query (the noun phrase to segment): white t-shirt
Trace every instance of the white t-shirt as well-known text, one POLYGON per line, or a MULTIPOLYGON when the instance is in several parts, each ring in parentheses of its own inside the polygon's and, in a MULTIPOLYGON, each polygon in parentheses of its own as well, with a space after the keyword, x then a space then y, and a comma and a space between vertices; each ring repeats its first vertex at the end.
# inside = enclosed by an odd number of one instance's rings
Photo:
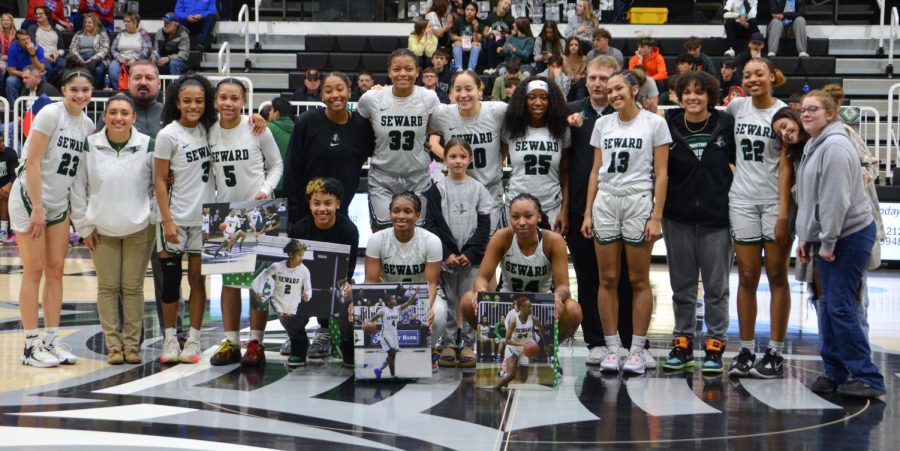
POLYGON ((243 116, 240 123, 232 129, 223 129, 217 121, 210 129, 209 142, 216 189, 216 202, 250 201, 257 192, 264 192, 269 198, 283 175, 283 164, 278 147, 270 130, 266 129, 258 136, 253 135, 249 118, 243 116))
POLYGON ((370 90, 365 93, 357 104, 357 112, 363 117, 371 121, 375 136, 375 149, 371 161, 371 168, 396 176, 405 177, 414 172, 427 171, 431 158, 425 147, 429 117, 440 103, 436 93, 419 86, 415 86, 412 95, 405 97, 397 97, 392 94, 392 86, 387 86, 378 91, 370 90))
POLYGON ((116 49, 120 54, 121 57, 125 59, 137 59, 140 55, 143 48, 143 44, 142 37, 140 32, 130 33, 123 31, 118 36, 118 40, 116 49))
POLYGON ((157 159, 170 160, 170 169, 174 175, 174 183, 170 191, 169 204, 172 217, 176 225, 183 227, 200 226, 202 221, 202 204, 212 202, 214 195, 214 185, 210 180, 210 149, 205 128, 201 125, 191 128, 187 128, 174 121, 167 125, 157 134, 154 154, 157 159))
POLYGON ((424 276, 426 263, 438 262, 442 261, 442 245, 440 239, 430 232, 422 228, 416 227, 413 237, 409 242, 401 243, 396 239, 393 227, 374 233, 369 239, 366 250, 366 256, 381 259, 381 280, 386 283, 399 282, 424 282, 424 276))
MULTIPOLYGON (((69 190, 75 179, 81 160, 86 138, 94 132, 94 124, 83 111, 77 116, 70 115, 62 102, 56 102, 43 107, 33 120, 32 131, 37 131, 49 137, 47 149, 41 161, 41 198, 45 213, 50 214, 69 210, 69 190)), ((20 165, 17 171, 19 177, 18 181, 27 193, 27 173, 25 166, 35 134, 31 133, 26 140, 21 155, 20 165)))
POLYGON ((648 189, 652 189, 654 177, 653 173, 654 147, 671 143, 672 139, 667 124, 662 117, 641 109, 637 116, 628 122, 621 122, 618 113, 604 116, 596 121, 590 143, 594 147, 602 150, 602 165, 599 175, 600 182, 619 188, 623 188, 635 185, 646 185, 648 189))
POLYGON ((432 130, 442 134, 445 143, 454 138, 461 138, 466 140, 473 149, 473 161, 468 172, 474 178, 487 187, 500 183, 502 178, 501 150, 503 122, 507 107, 506 102, 481 102, 481 109, 476 116, 469 118, 461 116, 457 105, 440 105, 431 116, 430 123, 432 130))
POLYGON ((726 108, 726 112, 735 118, 736 169, 729 195, 730 202, 735 204, 750 205, 758 205, 779 203, 777 169, 780 157, 780 150, 777 146, 775 133, 771 126, 772 118, 777 111, 788 105, 777 99, 769 109, 759 110, 753 106, 751 97, 743 97, 732 100, 726 108))
POLYGON ((274 282, 274 286, 271 291, 272 301, 275 305, 276 311, 283 313, 296 314, 304 292, 310 298, 312 294, 311 278, 308 268, 303 263, 293 268, 289 268, 286 261, 280 261, 272 264, 268 267, 254 279, 253 289, 257 294, 262 292, 266 283, 271 277, 274 282))
POLYGON ((547 127, 537 128, 529 127, 525 135, 514 139, 504 136, 504 140, 509 146, 509 161, 512 168, 512 172, 507 190, 507 195, 510 200, 520 193, 529 193, 533 195, 539 200, 544 211, 548 211, 560 205, 562 201, 562 193, 560 181, 560 165, 564 150, 570 147, 571 143, 570 130, 567 126, 563 139, 559 140, 552 137, 547 127))
POLYGON ((441 195, 441 212, 449 227, 458 247, 462 248, 475 232, 479 215, 489 215, 497 207, 491 195, 483 185, 472 177, 468 178, 460 183, 447 177, 436 184, 441 195))

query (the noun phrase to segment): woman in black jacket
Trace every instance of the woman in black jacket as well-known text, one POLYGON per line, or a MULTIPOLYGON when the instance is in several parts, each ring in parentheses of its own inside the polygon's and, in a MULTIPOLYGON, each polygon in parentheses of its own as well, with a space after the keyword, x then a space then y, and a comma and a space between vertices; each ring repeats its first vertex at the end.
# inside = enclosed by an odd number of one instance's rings
POLYGON ((729 319, 729 275, 733 253, 729 228, 728 197, 733 175, 730 166, 735 161, 734 120, 729 114, 715 110, 720 91, 718 81, 709 73, 693 71, 681 76, 675 88, 683 108, 668 110, 666 116, 673 141, 668 160, 669 181, 662 225, 665 237, 675 320, 673 348, 662 367, 676 369, 693 366, 693 333, 695 326, 698 281, 702 272, 706 327, 705 356, 702 368, 703 373, 722 373, 722 360, 729 319))

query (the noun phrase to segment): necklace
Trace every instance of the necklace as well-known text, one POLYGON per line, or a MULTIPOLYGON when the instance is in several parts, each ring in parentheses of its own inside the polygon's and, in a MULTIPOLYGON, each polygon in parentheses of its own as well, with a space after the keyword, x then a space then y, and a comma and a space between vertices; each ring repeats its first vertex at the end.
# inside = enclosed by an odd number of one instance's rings
POLYGON ((692 130, 688 125, 688 122, 685 115, 684 119, 684 125, 687 130, 690 134, 695 134, 704 130, 707 126, 711 116, 711 114, 708 114, 706 119, 703 124, 700 128, 696 130, 692 130))

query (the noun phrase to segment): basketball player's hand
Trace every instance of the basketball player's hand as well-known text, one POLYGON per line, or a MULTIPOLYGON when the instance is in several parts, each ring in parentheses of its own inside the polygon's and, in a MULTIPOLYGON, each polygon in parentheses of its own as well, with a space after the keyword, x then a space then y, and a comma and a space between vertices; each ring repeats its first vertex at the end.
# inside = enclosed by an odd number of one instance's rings
POLYGON ((46 226, 46 219, 42 208, 33 208, 30 218, 30 232, 32 239, 36 240, 42 237, 44 233, 46 226))
POLYGON ((252 126, 252 133, 254 136, 258 136, 262 134, 266 130, 267 126, 267 122, 260 114, 254 114, 250 116, 249 122, 252 126))
POLYGON ((663 233, 662 232, 660 219, 651 218, 648 222, 645 228, 645 236, 649 242, 654 242, 662 237, 663 233))
POLYGON ((819 250, 818 255, 825 261, 831 263, 835 261, 836 257, 833 251, 826 251, 824 247, 820 247, 819 250))
POLYGON ((264 193, 260 191, 261 192, 257 192, 253 197, 253 200, 263 200, 267 199, 267 195, 264 193))
POLYGON ((568 220, 568 214, 565 208, 560 210, 560 211, 552 228, 554 232, 556 232, 564 236, 567 234, 568 220))
POLYGON ((574 113, 569 115, 567 119, 568 125, 572 127, 581 127, 583 123, 584 118, 582 113, 574 113))
POLYGON ((349 297, 352 293, 352 286, 349 282, 345 282, 343 286, 342 291, 343 297, 349 297))
POLYGON ((457 261, 459 265, 467 268, 471 266, 471 262, 469 260, 465 255, 461 254, 457 257, 457 261))
POLYGON ((95 228, 95 230, 91 232, 91 234, 84 238, 84 242, 86 246, 90 251, 95 251, 96 247, 100 242, 100 237, 95 228))
POLYGON ((786 246, 790 244, 789 242, 790 236, 788 222, 787 218, 783 218, 779 217, 776 221, 774 232, 775 234, 775 239, 776 243, 782 246, 786 246))
POLYGON ((302 303, 303 302, 308 302, 308 301, 310 297, 305 291, 301 296, 302 303))
POLYGON ((458 260, 458 258, 456 254, 451 254, 444 260, 444 264, 449 268, 452 268, 460 264, 458 260))
POLYGON ((556 295, 555 296, 555 308, 554 315, 556 322, 557 320, 558 322, 560 313, 564 307, 564 302, 560 299, 558 294, 556 295))
POLYGON ((347 309, 348 316, 348 320, 351 324, 355 321, 355 317, 353 307, 353 302, 350 302, 347 309))
POLYGON ((592 217, 586 216, 580 229, 582 236, 586 239, 591 239, 592 235, 592 217))
POLYGON ((174 220, 170 219, 163 222, 164 235, 167 242, 174 244, 179 244, 179 240, 177 231, 177 227, 174 220))
POLYGON ((800 241, 796 250, 797 259, 803 263, 810 263, 811 259, 810 256, 811 244, 806 241, 800 241))

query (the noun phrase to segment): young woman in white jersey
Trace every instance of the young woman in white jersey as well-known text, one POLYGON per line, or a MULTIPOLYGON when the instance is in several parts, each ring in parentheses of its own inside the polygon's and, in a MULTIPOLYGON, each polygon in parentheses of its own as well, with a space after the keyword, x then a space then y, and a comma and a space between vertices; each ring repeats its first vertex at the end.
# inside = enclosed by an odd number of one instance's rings
POLYGON ((201 231, 203 236, 203 243, 205 244, 209 237, 210 227, 210 213, 208 208, 203 208, 202 223, 201 231))
POLYGON ((379 90, 370 90, 361 97, 356 110, 362 117, 370 120, 374 131, 376 144, 368 175, 371 223, 373 230, 385 229, 391 225, 390 205, 393 195, 411 190, 421 197, 431 184, 428 168, 432 158, 425 147, 429 117, 440 103, 436 93, 414 84, 419 72, 416 56, 407 49, 396 49, 388 59, 388 72, 392 85, 379 90))
MULTIPOLYGON (((216 202, 225 203, 267 199, 271 197, 283 174, 283 164, 278 147, 270 130, 266 129, 258 136, 253 134, 251 123, 241 115, 247 96, 247 89, 242 82, 233 78, 226 78, 217 84, 215 100, 220 119, 210 129, 211 162, 216 186, 216 202)), ((265 363, 265 354, 262 342, 268 311, 255 297, 251 297, 250 322, 250 339, 245 357, 241 358, 239 332, 241 313, 241 288, 249 288, 254 277, 252 273, 224 274, 221 300, 225 338, 217 351, 210 359, 211 365, 226 365, 240 362, 246 366, 256 366, 265 363)), ((241 244, 253 226, 249 213, 242 211, 243 222, 239 228, 241 244)))
MULTIPOLYGON (((441 273, 442 247, 440 239, 429 231, 416 226, 421 214, 422 204, 419 196, 415 193, 407 191, 393 195, 389 207, 392 227, 375 233, 370 237, 366 248, 365 269, 365 283, 424 282, 428 285, 429 326, 438 331, 443 331, 444 323, 433 324, 440 321, 445 321, 447 314, 445 302, 436 302, 439 278, 441 273)), ((433 372, 438 362, 433 361, 433 372)))
POLYGON ((197 363, 200 359, 200 330, 206 305, 205 279, 201 274, 202 233, 202 205, 213 201, 214 189, 211 174, 208 130, 215 121, 214 98, 213 90, 206 78, 199 75, 185 75, 176 80, 168 89, 162 116, 164 127, 157 135, 155 150, 155 192, 160 212, 161 224, 157 231, 157 247, 162 265, 163 277, 163 316, 165 324, 163 352, 160 358, 161 363, 197 363), (190 288, 189 302, 190 324, 189 337, 181 350, 175 335, 175 325, 178 308, 178 290, 182 276, 182 257, 188 255, 188 280, 190 288), (174 182, 169 190, 168 177, 170 170, 174 176, 174 182))
POLYGON ((70 192, 72 222, 91 253, 97 275, 97 309, 103 329, 109 364, 142 363, 140 350, 144 305, 144 281, 155 238, 155 203, 153 197, 153 140, 149 136, 139 133, 134 125, 136 119, 134 101, 127 94, 117 94, 109 99, 103 114, 105 129, 88 137, 80 168, 70 192), (120 292, 122 296, 121 316, 119 306, 120 292))
MULTIPOLYGON (((446 143, 455 138, 461 138, 468 142, 474 152, 468 172, 470 176, 485 186, 495 201, 500 205, 502 193, 502 158, 506 152, 505 145, 502 141, 502 127, 507 108, 506 102, 481 101, 484 86, 480 77, 474 71, 468 70, 454 75, 451 81, 450 92, 454 97, 455 104, 448 105, 440 104, 431 116, 429 123, 430 127, 435 134, 431 134, 429 143, 432 152, 438 159, 445 160, 445 147, 441 145, 441 136, 446 143)), ((496 207, 491 215, 491 232, 498 227, 502 209, 496 207)))
POLYGON ((772 96, 773 87, 784 83, 784 78, 769 59, 755 58, 745 64, 743 71, 743 84, 751 96, 734 99, 725 110, 735 118, 736 166, 734 178, 729 194, 729 214, 739 276, 737 303, 741 349, 729 370, 729 376, 770 378, 783 377, 783 359, 781 355, 790 311, 790 292, 787 277, 791 242, 787 215, 780 215, 780 204, 788 204, 789 189, 779 193, 778 165, 781 153, 772 124, 773 115, 786 104, 772 96), (763 263, 763 252, 771 300, 770 314, 771 336, 763 358, 757 361, 755 353, 755 328, 757 313, 756 293, 763 263))
POLYGON ((527 297, 523 296, 516 299, 514 309, 507 315, 504 357, 504 363, 502 371, 503 375, 494 388, 499 389, 504 387, 517 377, 520 361, 524 366, 528 361, 528 357, 524 356, 524 347, 529 341, 533 341, 534 332, 537 331, 543 342, 547 342, 546 332, 539 320, 532 315, 532 306, 527 297))
POLYGON ((38 367, 54 367, 60 364, 74 364, 77 359, 60 340, 58 335, 62 298, 62 280, 65 256, 69 245, 69 221, 67 215, 69 204, 69 189, 75 179, 82 156, 85 138, 93 132, 94 124, 83 111, 91 99, 93 78, 87 70, 70 61, 70 68, 61 77, 63 101, 51 104, 43 108, 34 119, 31 130, 22 150, 22 161, 10 193, 8 204, 11 229, 18 235, 17 246, 23 265, 23 276, 19 292, 19 308, 25 335, 25 344, 21 363, 38 367), (42 340, 38 335, 39 284, 44 277, 43 306, 45 335, 42 340))
POLYGON ((459 300, 471 287, 480 265, 491 232, 491 213, 496 210, 494 198, 480 182, 466 174, 474 156, 470 144, 462 138, 452 138, 446 144, 445 162, 448 169, 447 177, 434 184, 426 193, 426 199, 433 207, 426 212, 425 228, 439 237, 443 244, 443 258, 441 278, 441 287, 445 296, 437 299, 436 303, 446 303, 442 308, 448 310, 449 316, 435 324, 445 324, 444 330, 434 329, 436 340, 441 340, 441 356, 438 362, 440 366, 469 368, 475 365, 476 357, 473 350, 474 342, 474 329, 465 327, 459 312, 459 300), (457 327, 462 329, 462 343, 456 344, 457 327), (456 347, 460 346, 460 356, 457 364, 456 347))
POLYGON ((558 321, 560 342, 572 337, 581 322, 582 316, 580 305, 569 294, 568 255, 564 238, 556 232, 539 229, 538 224, 542 221, 543 213, 539 201, 531 194, 521 193, 510 201, 509 210, 510 226, 497 230, 489 241, 478 275, 474 281, 472 291, 466 293, 461 300, 462 314, 472 327, 477 327, 477 293, 487 291, 496 279, 495 274, 499 265, 501 272, 501 292, 513 292, 547 293, 552 291, 555 295, 555 310, 558 321))
POLYGON ((217 258, 223 246, 225 249, 225 257, 231 256, 230 255, 233 245, 236 240, 236 235, 240 225, 240 219, 237 215, 237 209, 232 209, 222 222, 225 226, 223 233, 223 239, 212 255, 217 258))
POLYGON ((554 83, 549 83, 546 78, 536 76, 526 79, 510 100, 504 122, 504 142, 508 144, 509 160, 512 170, 506 194, 507 201, 523 193, 530 193, 539 200, 548 221, 544 226, 558 233, 566 233, 568 221, 568 154, 571 143, 570 130, 567 123, 568 110, 564 95, 554 83))
MULTIPOLYGON (((382 323, 381 346, 383 350, 387 353, 387 357, 381 366, 373 370, 376 379, 381 379, 382 373, 385 367, 389 368, 392 378, 396 378, 395 367, 396 354, 400 349, 397 327, 400 317, 400 312, 408 308, 416 302, 418 293, 417 289, 413 289, 407 296, 403 303, 398 305, 397 295, 391 295, 388 300, 385 306, 381 307, 369 320, 368 322, 377 324, 379 318, 382 323)), ((402 291, 402 285, 398 288, 402 291)))
POLYGON ((587 238, 593 236, 600 274, 599 311, 609 352, 600 364, 603 371, 619 372, 618 301, 617 287, 620 275, 620 257, 624 244, 629 276, 633 291, 633 334, 630 353, 622 369, 633 374, 643 374, 648 366, 655 368, 655 362, 644 348, 652 312, 653 303, 649 277, 650 258, 653 245, 662 235, 661 222, 667 189, 668 155, 671 138, 667 124, 663 118, 639 107, 636 99, 641 86, 638 79, 630 70, 614 73, 607 85, 608 100, 617 113, 601 117, 595 124, 590 143, 595 149, 581 234, 587 238))

